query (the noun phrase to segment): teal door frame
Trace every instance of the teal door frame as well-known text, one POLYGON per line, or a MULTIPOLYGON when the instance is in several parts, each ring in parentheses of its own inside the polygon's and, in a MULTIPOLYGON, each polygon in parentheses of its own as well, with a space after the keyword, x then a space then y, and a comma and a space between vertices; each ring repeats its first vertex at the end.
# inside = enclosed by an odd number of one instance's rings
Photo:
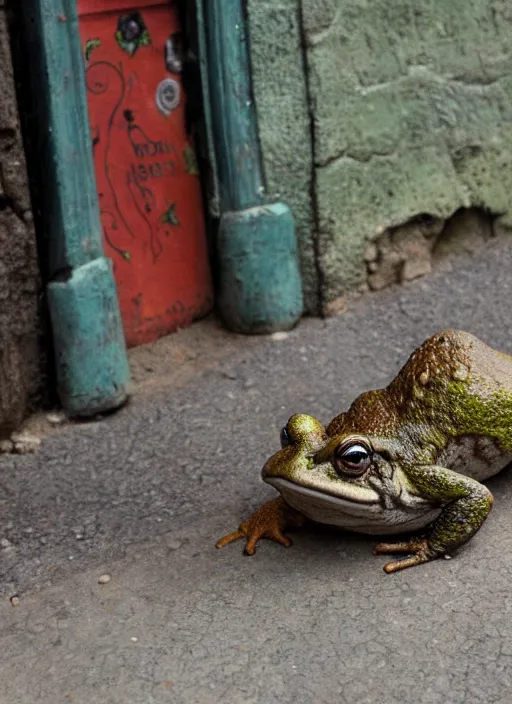
POLYGON ((285 203, 269 201, 265 194, 256 111, 252 92, 251 71, 244 0, 196 0, 197 17, 206 127, 210 156, 215 174, 220 221, 216 239, 216 256, 218 287, 218 308, 225 325, 232 330, 247 334, 266 333, 289 329, 296 325, 303 312, 303 296, 297 237, 293 215, 285 203))
POLYGON ((22 0, 22 16, 34 113, 32 142, 37 144, 37 153, 27 154, 28 160, 37 160, 40 165, 37 187, 43 191, 40 195, 42 231, 37 234, 47 264, 45 282, 53 338, 58 395, 65 411, 72 416, 89 416, 120 407, 128 397, 130 376, 121 319, 111 261, 104 256, 89 123, 83 59, 80 42, 75 0, 22 0))

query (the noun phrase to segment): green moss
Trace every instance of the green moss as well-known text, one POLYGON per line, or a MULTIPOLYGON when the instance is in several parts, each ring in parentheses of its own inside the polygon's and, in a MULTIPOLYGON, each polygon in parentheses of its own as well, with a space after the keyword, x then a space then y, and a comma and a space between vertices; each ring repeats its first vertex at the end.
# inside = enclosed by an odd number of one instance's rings
MULTIPOLYGON (((468 435, 486 436, 493 440, 505 451, 512 451, 512 393, 502 390, 483 392, 469 381, 452 381, 446 382, 441 381, 431 386, 421 399, 412 403, 408 400, 403 418, 404 428, 408 423, 413 430, 417 426, 420 430, 417 437, 412 438, 419 451, 430 446, 442 450, 450 438, 468 435)), ((484 387, 486 382, 480 379, 478 385, 484 387)))
POLYGON ((449 382, 447 389, 446 400, 453 423, 452 430, 458 434, 466 434, 483 435, 495 439, 504 450, 512 450, 512 394, 504 390, 500 390, 489 394, 487 398, 475 393, 467 382, 449 382))

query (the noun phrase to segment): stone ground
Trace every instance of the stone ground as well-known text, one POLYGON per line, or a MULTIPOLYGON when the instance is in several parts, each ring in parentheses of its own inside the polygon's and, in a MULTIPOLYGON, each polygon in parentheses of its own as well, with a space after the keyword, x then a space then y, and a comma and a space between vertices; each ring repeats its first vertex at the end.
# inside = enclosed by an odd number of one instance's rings
POLYGON ((479 258, 460 258, 424 280, 359 299, 340 318, 307 320, 284 339, 239 337, 221 332, 213 322, 205 323, 172 338, 167 358, 148 347, 131 354, 139 389, 133 401, 119 413, 97 422, 63 426, 44 437, 39 455, 1 456, 0 498, 0 704, 179 704, 448 703, 511 702, 512 677, 512 528, 510 472, 489 483, 497 499, 492 514, 477 537, 454 557, 387 577, 381 568, 386 558, 371 556, 372 540, 319 528, 298 532, 291 550, 265 541, 253 558, 243 557, 241 542, 217 552, 213 543, 274 492, 259 480, 260 465, 278 446, 278 429, 294 411, 307 411, 326 421, 347 406, 360 391, 389 382, 415 345, 440 328, 455 325, 511 353, 512 249, 497 241, 479 258), (172 369, 167 380, 160 375, 162 360, 172 369), (112 576, 107 584, 97 583, 103 572, 112 576))

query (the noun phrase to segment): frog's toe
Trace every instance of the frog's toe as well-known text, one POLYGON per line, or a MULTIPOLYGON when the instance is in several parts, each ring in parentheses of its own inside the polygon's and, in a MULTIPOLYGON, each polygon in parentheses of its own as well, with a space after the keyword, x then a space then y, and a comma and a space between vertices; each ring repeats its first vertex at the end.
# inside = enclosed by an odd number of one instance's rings
POLYGON ((284 547, 288 547, 292 546, 293 542, 290 538, 281 533, 281 531, 277 530, 273 533, 268 535, 268 538, 274 542, 284 546, 284 547))
POLYGON ((256 533, 252 533, 248 538, 246 545, 244 549, 244 554, 250 556, 254 555, 256 551, 256 547, 259 541, 263 536, 260 532, 256 533))
POLYGON ((425 555, 419 554, 415 554, 415 555, 395 561, 390 562, 385 564, 383 569, 387 574, 391 574, 404 569, 418 565, 422 564, 432 559, 425 555))
POLYGON ((251 532, 246 529, 242 523, 242 526, 237 530, 229 534, 217 541, 216 548, 221 548, 241 538, 246 538, 247 542, 243 552, 247 555, 253 555, 256 550, 256 545, 263 536, 260 532, 251 532))
POLYGON ((405 558, 384 564, 384 571, 389 574, 411 567, 422 564, 433 559, 437 555, 433 555, 426 539, 414 539, 406 542, 392 543, 381 543, 375 546, 373 553, 375 555, 382 554, 405 553, 413 553, 410 557, 405 558))
POLYGON ((241 529, 237 530, 232 532, 222 538, 216 542, 215 547, 217 548, 221 548, 245 536, 241 529))
POLYGON ((412 545, 410 541, 405 542, 391 543, 380 543, 375 546, 373 550, 373 555, 384 554, 409 553, 414 551, 412 545))
POLYGON ((252 555, 255 553, 257 544, 261 539, 267 539, 277 543, 286 547, 290 547, 292 544, 292 540, 283 534, 278 526, 268 526, 265 530, 252 533, 249 537, 244 552, 247 555, 252 555))

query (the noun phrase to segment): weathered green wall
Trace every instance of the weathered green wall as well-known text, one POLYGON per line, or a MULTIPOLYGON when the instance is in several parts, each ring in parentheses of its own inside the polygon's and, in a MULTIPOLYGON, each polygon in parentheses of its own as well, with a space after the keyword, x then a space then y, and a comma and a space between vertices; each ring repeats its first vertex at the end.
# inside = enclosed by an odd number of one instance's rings
MULTIPOLYGON (((482 205, 497 213, 509 212, 512 200, 512 5, 509 0, 392 0, 302 0, 303 33, 306 40, 309 94, 314 115, 314 173, 318 214, 318 232, 311 225, 310 238, 316 240, 323 306, 365 284, 364 245, 388 227, 400 224, 422 212, 445 218, 461 206, 482 205)), ((296 168, 301 143, 272 133, 272 125, 281 122, 282 105, 293 106, 294 127, 308 114, 299 108, 306 99, 304 85, 299 79, 297 2, 280 0, 278 13, 272 1, 253 0, 258 23, 251 23, 255 88, 267 173, 277 173, 285 201, 291 189, 301 188, 296 168), (288 175, 285 158, 291 156, 292 165, 288 175)), ((289 204, 303 214, 311 196, 304 188, 289 204)), ((307 218, 302 219, 303 243, 308 241, 307 218)), ((306 143, 303 164, 311 157, 306 143)))

